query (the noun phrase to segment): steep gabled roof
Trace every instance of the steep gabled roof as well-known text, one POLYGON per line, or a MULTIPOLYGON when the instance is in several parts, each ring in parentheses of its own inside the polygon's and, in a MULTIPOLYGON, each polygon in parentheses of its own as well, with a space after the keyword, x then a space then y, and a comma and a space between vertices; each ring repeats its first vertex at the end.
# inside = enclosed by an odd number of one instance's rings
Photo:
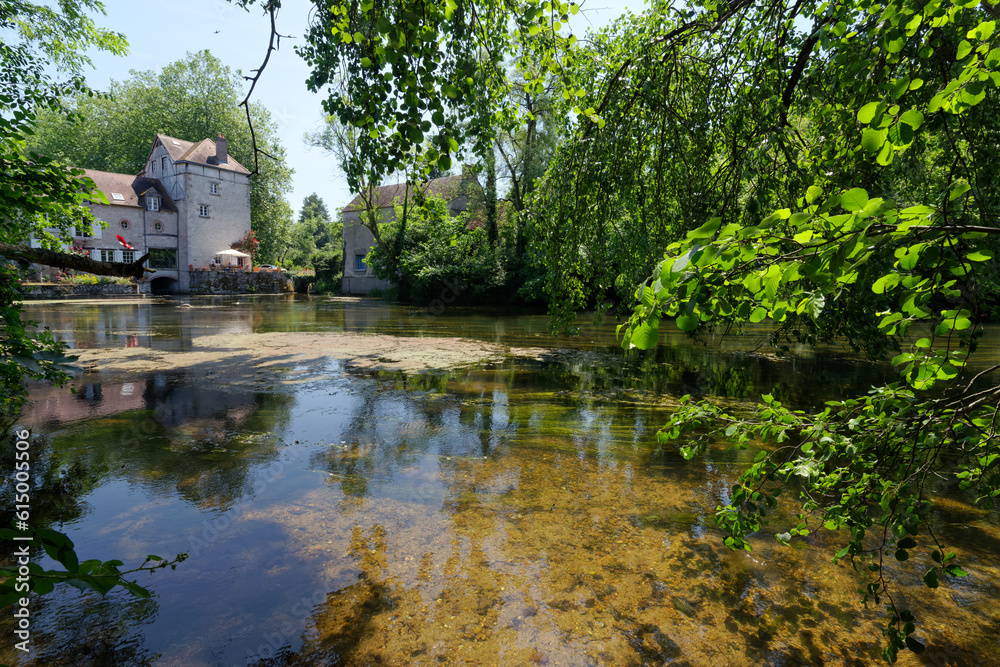
POLYGON ((107 198, 109 205, 118 206, 145 208, 145 203, 140 200, 151 188, 161 200, 160 206, 161 210, 176 211, 176 207, 166 193, 166 189, 159 180, 146 177, 87 169, 84 174, 93 180, 96 186, 107 198), (115 192, 124 198, 118 201, 114 196, 115 192))
MULTIPOLYGON (((471 194, 462 191, 463 175, 456 175, 435 179, 413 187, 421 189, 425 196, 434 196, 439 197, 449 202, 463 194, 471 194)), ((375 208, 386 208, 399 204, 403 204, 406 197, 407 187, 405 183, 377 187, 372 189, 371 200, 375 208)), ((346 212, 365 209, 365 198, 359 194, 342 210, 346 212)))
POLYGON ((216 143, 210 139, 204 139, 196 143, 190 142, 165 135, 157 134, 156 138, 164 146, 173 162, 188 162, 206 165, 243 174, 249 174, 248 170, 239 163, 232 155, 228 155, 228 161, 224 163, 219 163, 216 157, 216 143))

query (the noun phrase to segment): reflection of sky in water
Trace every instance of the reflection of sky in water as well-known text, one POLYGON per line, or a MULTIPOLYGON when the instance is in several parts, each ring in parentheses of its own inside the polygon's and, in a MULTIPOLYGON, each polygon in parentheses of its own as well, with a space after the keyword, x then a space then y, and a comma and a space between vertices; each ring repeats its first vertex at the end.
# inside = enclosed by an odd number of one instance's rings
MULTIPOLYGON (((115 665, 346 664, 426 664, 467 660, 490 664, 850 664, 878 653, 880 615, 859 609, 854 571, 828 563, 837 537, 823 531, 784 549, 766 536, 785 529, 794 518, 783 514, 756 541, 753 555, 723 550, 709 513, 727 498, 733 479, 754 454, 717 452, 689 463, 653 438, 666 409, 653 399, 695 386, 705 393, 759 394, 778 382, 789 396, 802 396, 822 375, 828 392, 878 379, 872 365, 801 360, 794 367, 671 344, 667 363, 612 363, 614 357, 505 362, 491 368, 420 376, 338 377, 260 391, 214 386, 201 377, 155 374, 141 380, 84 376, 82 393, 40 388, 32 428, 51 436, 54 466, 90 479, 86 488, 67 491, 67 503, 79 508, 66 525, 82 557, 120 558, 130 565, 150 554, 192 553, 176 570, 139 578, 156 596, 139 602, 117 591, 104 600, 70 591, 45 597, 34 617, 35 663, 25 662, 4 643, 0 658, 19 664, 115 665)), ((930 592, 908 574, 900 598, 916 606, 935 655, 990 664, 998 580, 996 517, 951 501, 941 506, 941 531, 960 534, 971 546, 970 576, 958 585, 930 592)), ((259 330, 347 330, 361 325, 412 336, 418 323, 398 310, 361 303, 357 312, 322 301, 235 307, 230 300, 192 301, 187 313, 160 303, 148 308, 150 341, 180 350, 227 318, 259 330)), ((471 335, 543 343, 544 318, 504 317, 500 327, 473 313, 465 318, 423 318, 436 336, 460 329, 471 335)), ((78 332, 68 319, 60 326, 96 344, 124 345, 114 328, 140 326, 117 304, 81 312, 78 332)), ((599 350, 604 343, 584 340, 582 350, 599 350)), ((53 505, 46 516, 57 522, 63 510, 53 505)), ((916 552, 917 571, 929 567, 916 552)))

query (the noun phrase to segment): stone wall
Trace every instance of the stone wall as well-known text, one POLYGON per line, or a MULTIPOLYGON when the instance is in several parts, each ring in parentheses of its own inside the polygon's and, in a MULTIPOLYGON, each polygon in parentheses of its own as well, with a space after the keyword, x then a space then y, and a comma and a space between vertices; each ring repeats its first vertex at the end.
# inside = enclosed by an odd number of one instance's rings
MULTIPOLYGON (((61 299, 76 296, 102 297, 113 296, 130 296, 134 297, 138 295, 137 286, 133 284, 82 285, 35 284, 30 284, 26 286, 24 299, 61 299)), ((142 293, 148 293, 148 285, 142 285, 142 293)))
POLYGON ((190 274, 189 290, 191 294, 219 294, 273 293, 293 292, 293 282, 289 276, 281 272, 244 272, 240 271, 230 272, 194 270, 190 274))

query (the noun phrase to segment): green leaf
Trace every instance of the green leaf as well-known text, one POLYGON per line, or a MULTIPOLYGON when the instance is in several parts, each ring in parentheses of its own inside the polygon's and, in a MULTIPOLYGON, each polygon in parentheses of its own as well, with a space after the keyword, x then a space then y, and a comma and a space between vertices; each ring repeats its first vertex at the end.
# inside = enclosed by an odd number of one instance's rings
POLYGON ((987 248, 982 248, 967 254, 965 257, 971 261, 978 262, 988 261, 994 257, 993 252, 987 248))
POLYGON ((869 124, 874 118, 879 108, 879 102, 871 102, 865 105, 857 112, 857 120, 863 124, 869 124))
POLYGON ((631 332, 630 346, 644 350, 652 349, 656 346, 658 339, 658 323, 651 324, 647 322, 643 322, 631 332))
POLYGON ((961 60, 965 59, 972 51, 973 47, 968 41, 962 40, 959 44, 956 54, 956 59, 961 60))
POLYGON ((694 315, 681 315, 676 318, 676 326, 683 331, 687 332, 694 331, 697 327, 699 323, 699 318, 694 315))
POLYGON ((937 567, 933 567, 927 571, 923 578, 925 585, 930 588, 936 588, 939 586, 937 572, 937 567))
POLYGON ((696 239, 709 238, 719 229, 721 222, 721 218, 712 218, 697 229, 687 233, 687 239, 696 239))
POLYGON ((877 129, 867 128, 862 132, 861 146, 867 153, 872 154, 879 152, 886 140, 887 132, 885 129, 877 129))
POLYGON ((913 142, 914 136, 913 128, 906 123, 897 123, 889 128, 888 135, 889 141, 894 145, 900 147, 908 146, 913 142))
POLYGON ((872 291, 877 294, 883 294, 891 290, 899 284, 901 278, 899 274, 893 273, 881 277, 873 284, 872 291))
POLYGON ((903 113, 899 118, 900 122, 907 124, 915 131, 921 127, 924 121, 924 116, 919 110, 911 109, 903 113))
POLYGON ((867 206, 869 199, 867 192, 861 188, 854 188, 841 195, 841 205, 845 210, 853 212, 862 210, 867 206))

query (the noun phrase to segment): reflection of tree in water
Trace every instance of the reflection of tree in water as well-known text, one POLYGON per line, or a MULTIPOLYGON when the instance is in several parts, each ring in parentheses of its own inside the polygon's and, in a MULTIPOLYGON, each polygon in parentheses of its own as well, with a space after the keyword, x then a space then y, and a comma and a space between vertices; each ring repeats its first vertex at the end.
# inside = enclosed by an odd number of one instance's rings
POLYGON ((780 400, 804 409, 822 404, 826 400, 840 398, 852 388, 864 391, 873 384, 882 382, 889 369, 874 364, 851 361, 789 356, 780 357, 742 352, 725 352, 700 346, 660 347, 653 353, 636 353, 624 358, 618 350, 604 352, 555 350, 541 355, 537 370, 542 379, 530 378, 534 384, 580 393, 588 397, 613 401, 634 399, 636 394, 654 399, 687 395, 754 400, 764 393, 772 393, 780 400))
MULTIPOLYGON (((118 588, 102 597, 95 593, 82 594, 74 588, 55 592, 33 600, 32 609, 31 664, 49 667, 102 667, 117 666, 142 667, 155 664, 158 656, 143 647, 145 625, 155 622, 159 606, 154 598, 139 599, 118 588)), ((0 663, 16 665, 25 657, 23 653, 5 645, 0 651, 0 663)), ((0 620, 0 631, 7 637, 13 637, 13 627, 8 614, 0 620)))
MULTIPOLYGON (((518 361, 427 378, 386 377, 365 395, 339 445, 312 459, 346 495, 360 501, 344 508, 355 522, 349 553, 361 572, 356 582, 331 592, 313 612, 300 649, 258 661, 257 665, 347 665, 465 659, 493 665, 501 654, 509 664, 706 664, 739 654, 750 660, 808 661, 816 655, 868 655, 850 642, 833 650, 825 636, 844 613, 836 597, 820 604, 795 582, 779 601, 776 591, 803 576, 807 556, 776 557, 773 568, 726 553, 703 511, 718 504, 732 483, 733 466, 751 453, 723 453, 692 465, 665 451, 651 456, 651 433, 662 418, 662 407, 629 399, 628 391, 690 392, 693 382, 700 382, 704 393, 740 394, 772 380, 767 364, 744 356, 739 364, 703 363, 692 378, 691 365, 666 366, 642 359, 613 367, 555 356, 538 362, 518 361), (433 502, 399 499, 400 489, 426 473, 432 466, 433 502), (818 643, 782 649, 780 637, 794 636, 797 612, 807 615, 818 643), (693 640, 687 624, 708 628, 693 640), (384 521, 396 511, 399 525, 384 521), (414 536, 424 522, 426 538, 414 536)), ((805 381, 792 378, 790 393, 805 381)))
POLYGON ((336 443, 311 458, 310 463, 313 467, 325 470, 348 498, 363 498, 391 485, 393 478, 402 470, 416 466, 422 457, 465 455, 465 446, 444 435, 453 427, 452 422, 458 411, 455 402, 448 397, 436 398, 454 376, 449 374, 425 374, 408 377, 401 374, 384 374, 378 382, 361 390, 358 405, 346 429, 341 432, 342 443, 336 443))

